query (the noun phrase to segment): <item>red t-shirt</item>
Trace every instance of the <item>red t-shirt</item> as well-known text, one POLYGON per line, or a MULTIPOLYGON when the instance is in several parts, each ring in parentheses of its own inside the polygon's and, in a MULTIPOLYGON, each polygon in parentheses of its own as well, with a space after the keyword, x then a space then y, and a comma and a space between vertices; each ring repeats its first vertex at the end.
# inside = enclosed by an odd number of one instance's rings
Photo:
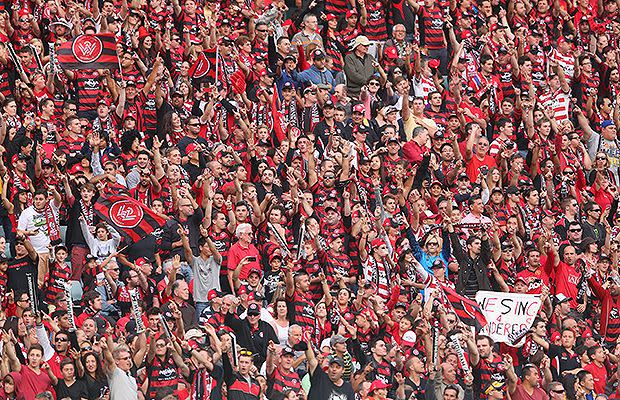
POLYGON ((254 269, 262 270, 260 263, 260 257, 258 249, 251 243, 247 248, 243 248, 239 242, 236 242, 230 249, 228 253, 228 270, 233 272, 242 259, 248 256, 252 256, 256 258, 255 261, 250 262, 243 267, 240 272, 239 277, 240 280, 246 280, 251 270, 254 269))
POLYGON ((35 373, 28 365, 23 366, 20 372, 21 378, 20 391, 25 399, 34 399, 36 395, 45 391, 52 391, 52 386, 51 381, 46 371, 41 370, 39 374, 35 373))
POLYGON ((589 372, 593 375, 594 383, 594 389, 596 393, 605 393, 605 389, 608 376, 607 371, 604 365, 599 367, 593 363, 585 365, 584 369, 589 372))
POLYGON ((576 271, 574 266, 569 265, 561 261, 557 266, 554 273, 555 277, 554 281, 555 283, 555 294, 561 293, 571 298, 570 304, 572 309, 577 307, 578 286, 581 275, 576 271))
POLYGON ((489 168, 496 166, 496 162, 494 158, 488 155, 487 155, 481 160, 474 154, 471 159, 467 162, 466 172, 471 182, 475 182, 480 172, 479 168, 484 165, 485 165, 489 168))

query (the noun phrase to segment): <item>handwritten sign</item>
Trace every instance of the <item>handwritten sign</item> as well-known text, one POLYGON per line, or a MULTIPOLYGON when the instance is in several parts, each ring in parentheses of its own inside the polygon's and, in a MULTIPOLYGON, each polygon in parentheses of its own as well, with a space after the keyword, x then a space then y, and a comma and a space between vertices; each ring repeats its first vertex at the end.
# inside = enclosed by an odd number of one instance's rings
POLYGON ((539 295, 480 291, 476 295, 476 300, 489 324, 482 329, 481 333, 490 336, 494 341, 506 343, 513 346, 517 345, 531 327, 535 318, 542 304, 539 295))

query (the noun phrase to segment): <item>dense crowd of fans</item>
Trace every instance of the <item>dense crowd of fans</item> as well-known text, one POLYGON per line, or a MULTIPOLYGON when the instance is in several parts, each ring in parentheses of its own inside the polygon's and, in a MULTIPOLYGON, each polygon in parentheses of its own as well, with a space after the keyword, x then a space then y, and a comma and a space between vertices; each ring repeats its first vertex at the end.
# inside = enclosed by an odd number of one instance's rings
POLYGON ((1 208, 0 267, 1 399, 153 399, 308 400, 619 399, 620 295, 618 194, 620 154, 619 0, 545 0, 184 0, 0 0, 0 148, 1 208), (496 343, 446 300, 446 289, 473 300, 480 291, 537 294, 543 304, 532 322, 514 343, 496 343), (162 228, 136 242, 94 208, 99 199, 114 195, 133 197, 166 221, 162 228), (69 68, 59 61, 59 48, 80 35, 114 34, 119 67, 108 69, 69 68))

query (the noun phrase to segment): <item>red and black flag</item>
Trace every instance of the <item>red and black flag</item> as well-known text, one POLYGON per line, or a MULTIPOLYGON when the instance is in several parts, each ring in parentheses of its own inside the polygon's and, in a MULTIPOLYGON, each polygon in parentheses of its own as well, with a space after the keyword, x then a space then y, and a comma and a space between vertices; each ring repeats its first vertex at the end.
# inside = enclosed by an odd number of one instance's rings
POLYGON ((200 53, 197 59, 194 63, 189 69, 188 74, 191 78, 198 80, 203 80, 210 83, 214 83, 216 78, 216 67, 217 51, 216 47, 211 49, 208 49, 200 53))
POLYGON ((126 195, 111 195, 107 197, 101 196, 95 204, 95 212, 104 220, 115 229, 127 240, 129 244, 137 242, 145 238, 147 235, 157 233, 165 224, 166 220, 148 208, 142 203, 135 199, 126 195))
POLYGON ((479 329, 487 325, 487 321, 480 307, 476 301, 460 295, 453 289, 445 285, 441 284, 442 289, 449 306, 451 306, 458 317, 463 323, 469 326, 473 326, 479 329))
POLYGON ((115 69, 119 68, 119 62, 115 38, 113 34, 105 33, 95 35, 85 34, 78 36, 72 41, 62 44, 57 51, 58 60, 62 68, 69 70, 92 69, 115 69))

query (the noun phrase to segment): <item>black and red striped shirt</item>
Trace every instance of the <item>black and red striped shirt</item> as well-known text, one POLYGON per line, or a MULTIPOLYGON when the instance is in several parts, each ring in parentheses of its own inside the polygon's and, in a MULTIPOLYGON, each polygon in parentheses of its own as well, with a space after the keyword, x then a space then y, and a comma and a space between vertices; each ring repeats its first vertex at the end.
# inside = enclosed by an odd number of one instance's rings
POLYGON ((443 29, 444 27, 444 18, 442 10, 436 6, 428 11, 422 7, 419 9, 418 13, 423 19, 423 29, 424 45, 430 50, 437 50, 446 48, 446 42, 443 29))

